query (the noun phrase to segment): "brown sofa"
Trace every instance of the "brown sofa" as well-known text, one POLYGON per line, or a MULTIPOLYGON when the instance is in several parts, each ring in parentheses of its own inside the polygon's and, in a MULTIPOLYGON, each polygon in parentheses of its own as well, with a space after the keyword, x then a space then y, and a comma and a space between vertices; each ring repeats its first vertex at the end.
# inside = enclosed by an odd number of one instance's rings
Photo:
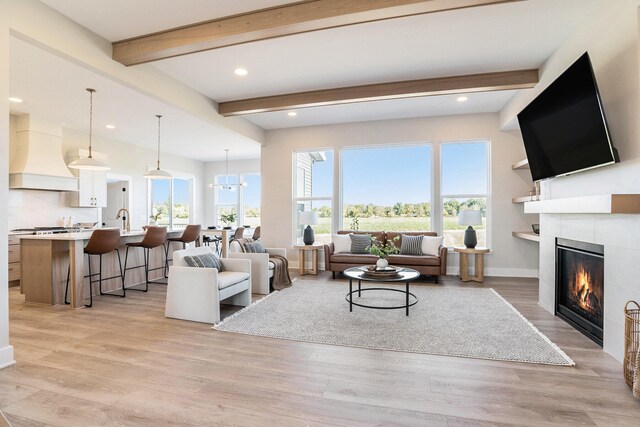
MULTIPOLYGON (((423 255, 418 256, 406 255, 389 255, 388 260, 391 265, 401 266, 413 268, 424 275, 432 275, 435 279, 435 283, 438 283, 438 276, 446 275, 447 247, 440 247, 439 256, 423 255)), ((330 243, 324 246, 325 264, 325 270, 333 272, 333 278, 335 278, 335 272, 341 272, 352 267, 366 265, 374 265, 379 257, 369 254, 334 253, 334 243, 330 243)), ((394 243, 399 250, 401 244, 401 234, 412 235, 437 236, 437 233, 425 231, 399 232, 382 232, 350 231, 340 230, 337 234, 369 234, 380 242, 386 243, 387 240, 392 240, 397 236, 400 238, 394 243)))

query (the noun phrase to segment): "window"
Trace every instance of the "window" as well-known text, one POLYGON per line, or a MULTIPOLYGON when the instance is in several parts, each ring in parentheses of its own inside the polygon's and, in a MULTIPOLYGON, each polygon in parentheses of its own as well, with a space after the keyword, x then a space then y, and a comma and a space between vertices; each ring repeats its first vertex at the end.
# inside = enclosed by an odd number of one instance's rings
MULTIPOLYGON (((216 195, 215 212, 216 224, 219 225, 225 226, 238 225, 224 223, 220 220, 221 215, 238 214, 239 196, 240 191, 238 188, 239 179, 238 175, 220 175, 216 177, 216 182, 219 186, 216 187, 216 195), (229 188, 221 187, 221 185, 226 185, 229 184, 229 188)), ((240 221, 238 217, 236 222, 240 221)))
POLYGON ((216 187, 215 200, 215 210, 216 224, 226 226, 220 219, 221 215, 233 213, 237 215, 236 224, 232 224, 239 226, 247 225, 253 227, 260 225, 260 212, 261 182, 260 175, 256 174, 248 175, 221 175, 216 177, 216 184, 223 185, 229 184, 229 188, 224 188, 220 186, 216 187), (241 182, 245 185, 236 185, 241 182))
POLYGON ((385 147, 381 148, 368 148, 346 149, 342 151, 342 164, 343 216, 341 229, 357 229, 371 231, 398 231, 431 230, 431 146, 426 144, 385 147))
POLYGON ((261 180, 260 175, 243 175, 241 181, 247 183, 247 186, 241 188, 242 193, 243 217, 242 225, 243 224, 249 225, 254 228, 260 225, 260 208, 261 186, 261 180))
POLYGON ((330 243, 332 229, 333 179, 333 152, 329 150, 316 151, 295 152, 294 162, 295 180, 296 188, 294 189, 295 199, 294 225, 295 229, 294 237, 296 245, 302 242, 302 233, 307 224, 299 224, 299 212, 308 211, 315 211, 318 218, 317 224, 313 225, 316 244, 330 243))
POLYGON ((468 209, 480 210, 483 224, 472 227, 477 231, 478 246, 487 246, 487 215, 489 156, 489 145, 487 141, 467 141, 461 142, 441 143, 441 180, 442 214, 444 242, 444 246, 464 246, 464 230, 468 227, 458 224, 458 215, 460 211, 468 209))
POLYGON ((173 228, 185 228, 192 220, 193 210, 194 178, 178 178, 176 177, 170 180, 149 180, 149 191, 150 197, 149 212, 149 217, 151 221, 156 221, 157 225, 173 228))

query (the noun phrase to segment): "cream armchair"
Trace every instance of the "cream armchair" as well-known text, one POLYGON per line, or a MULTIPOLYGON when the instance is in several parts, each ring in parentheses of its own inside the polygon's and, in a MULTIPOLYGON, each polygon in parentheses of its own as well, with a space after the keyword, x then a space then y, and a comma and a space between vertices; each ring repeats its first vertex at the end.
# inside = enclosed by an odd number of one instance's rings
POLYGON ((242 306, 248 306, 251 302, 251 264, 249 260, 243 259, 221 259, 224 269, 221 273, 217 269, 207 268, 188 267, 183 257, 205 254, 214 252, 209 246, 186 249, 174 252, 174 263, 169 269, 169 275, 166 299, 165 316, 180 319, 206 323, 216 323, 220 321, 220 304, 223 300, 226 304, 242 306))
POLYGON ((242 259, 251 261, 251 288, 253 293, 265 295, 270 293, 270 281, 273 276, 274 264, 269 261, 269 256, 274 255, 281 256, 286 258, 286 249, 282 248, 264 248, 268 253, 243 253, 240 245, 237 241, 232 241, 229 247, 229 258, 234 259, 242 259))

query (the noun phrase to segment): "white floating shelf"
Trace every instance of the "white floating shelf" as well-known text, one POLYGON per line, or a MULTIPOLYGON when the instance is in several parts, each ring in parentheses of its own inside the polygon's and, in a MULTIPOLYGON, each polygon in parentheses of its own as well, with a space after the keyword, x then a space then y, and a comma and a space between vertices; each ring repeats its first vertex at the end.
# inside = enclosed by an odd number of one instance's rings
POLYGON ((607 194, 602 195, 555 199, 536 201, 531 202, 527 201, 524 206, 524 213, 564 213, 568 214, 573 213, 612 214, 640 214, 640 194, 607 194))
POLYGON ((518 238, 536 242, 540 242, 540 238, 539 235, 534 233, 535 232, 523 232, 513 231, 511 236, 518 238))
POLYGON ((523 159, 525 160, 522 160, 512 164, 512 170, 518 170, 525 169, 529 169, 529 164, 528 159, 523 159))
POLYGON ((530 202, 531 200, 531 196, 521 196, 523 197, 518 197, 512 198, 512 203, 521 203, 530 202))

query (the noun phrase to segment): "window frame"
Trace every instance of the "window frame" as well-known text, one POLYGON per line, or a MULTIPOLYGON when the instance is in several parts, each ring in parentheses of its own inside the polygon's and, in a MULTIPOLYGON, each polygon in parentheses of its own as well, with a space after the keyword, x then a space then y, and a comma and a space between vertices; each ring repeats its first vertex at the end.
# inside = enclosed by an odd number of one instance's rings
MULTIPOLYGON (((222 208, 236 208, 237 222, 236 226, 240 227, 245 223, 244 212, 244 186, 240 185, 244 182, 243 178, 246 176, 258 176, 262 181, 261 172, 249 172, 247 173, 229 173, 228 177, 237 177, 238 188, 235 192, 236 196, 236 200, 235 204, 224 203, 224 204, 219 203, 220 198, 219 194, 222 189, 219 185, 214 188, 214 225, 221 227, 219 211, 222 208)), ((227 175, 227 174, 218 174, 214 176, 214 183, 219 184, 221 183, 220 179, 224 179, 227 175)))
MULTIPOLYGON (((189 181, 189 223, 193 223, 195 218, 196 204, 195 192, 196 182, 196 177, 192 174, 183 173, 172 171, 167 171, 172 175, 171 179, 165 181, 170 181, 169 190, 169 222, 168 229, 174 229, 174 179, 177 179, 189 181)), ((153 182, 160 180, 147 179, 147 219, 144 223, 148 223, 153 211, 152 190, 153 182)))
POLYGON ((297 237, 298 219, 298 206, 299 202, 315 202, 328 201, 331 208, 331 224, 330 233, 333 234, 336 232, 336 219, 334 214, 335 210, 335 199, 334 194, 324 196, 308 197, 306 196, 298 197, 298 154, 320 151, 332 152, 332 193, 335 193, 336 187, 336 164, 337 158, 336 154, 339 150, 332 148, 311 148, 307 149, 294 150, 292 153, 292 208, 291 214, 292 222, 291 226, 292 238, 292 247, 301 244, 297 237))
POLYGON ((491 179, 491 138, 472 138, 470 139, 461 139, 438 141, 439 150, 438 154, 439 168, 438 182, 439 186, 439 200, 438 204, 439 212, 439 228, 437 232, 439 236, 444 236, 444 199, 461 199, 482 198, 486 198, 486 221, 485 225, 486 235, 486 247, 491 247, 492 241, 492 227, 491 220, 492 216, 491 179), (485 143, 487 174, 486 178, 487 188, 486 194, 474 194, 470 193, 460 194, 444 194, 443 188, 442 146, 457 144, 469 144, 472 143, 485 143))

